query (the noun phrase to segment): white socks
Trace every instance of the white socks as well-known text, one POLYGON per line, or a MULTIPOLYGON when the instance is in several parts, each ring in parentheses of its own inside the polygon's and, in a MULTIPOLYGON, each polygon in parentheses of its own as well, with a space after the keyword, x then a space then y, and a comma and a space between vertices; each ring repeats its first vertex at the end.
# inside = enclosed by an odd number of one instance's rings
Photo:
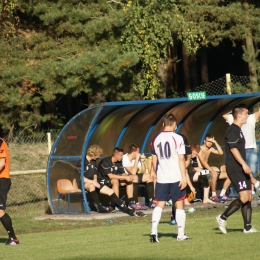
POLYGON ((157 206, 157 207, 154 208, 152 215, 152 227, 151 234, 157 235, 158 231, 158 225, 161 218, 162 210, 162 208, 161 208, 157 206))
POLYGON ((184 208, 183 210, 179 209, 176 209, 176 214, 175 212, 176 218, 176 220, 178 228, 178 237, 183 237, 185 233, 184 234, 186 219, 186 214, 184 208))
POLYGON ((226 190, 222 189, 220 195, 221 196, 225 195, 226 190))

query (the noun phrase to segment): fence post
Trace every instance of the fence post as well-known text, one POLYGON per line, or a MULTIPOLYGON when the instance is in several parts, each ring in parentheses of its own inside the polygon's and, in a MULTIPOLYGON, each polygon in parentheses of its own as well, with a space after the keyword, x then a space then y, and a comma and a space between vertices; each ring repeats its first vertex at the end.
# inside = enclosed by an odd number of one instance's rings
POLYGON ((231 92, 231 85, 230 87, 231 80, 229 72, 227 75, 226 73, 226 82, 227 92, 230 96, 231 92))
POLYGON ((48 152, 50 155, 51 147, 51 133, 49 132, 47 133, 48 147, 48 152))

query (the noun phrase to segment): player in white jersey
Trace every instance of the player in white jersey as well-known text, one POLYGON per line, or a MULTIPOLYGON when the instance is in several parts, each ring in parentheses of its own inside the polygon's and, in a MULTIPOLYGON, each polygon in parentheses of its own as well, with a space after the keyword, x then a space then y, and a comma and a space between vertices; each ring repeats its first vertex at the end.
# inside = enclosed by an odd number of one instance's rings
POLYGON ((158 201, 156 206, 153 211, 152 218, 152 227, 150 241, 153 242, 159 242, 158 235, 158 226, 162 212, 170 192, 173 203, 175 203, 176 211, 176 220, 178 227, 178 232, 177 241, 190 239, 184 232, 186 219, 186 214, 184 208, 184 201, 186 197, 186 192, 185 188, 187 184, 186 182, 185 151, 184 141, 182 137, 174 132, 176 128, 176 117, 170 113, 163 116, 163 124, 164 130, 153 139, 152 144, 152 163, 156 173, 151 172, 151 178, 156 179, 155 196, 158 201))

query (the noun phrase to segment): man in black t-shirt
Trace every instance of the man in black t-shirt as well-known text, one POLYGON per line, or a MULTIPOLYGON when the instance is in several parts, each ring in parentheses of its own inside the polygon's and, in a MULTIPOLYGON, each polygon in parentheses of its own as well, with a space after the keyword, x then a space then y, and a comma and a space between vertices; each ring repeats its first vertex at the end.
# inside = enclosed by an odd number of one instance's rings
POLYGON ((227 173, 231 181, 239 195, 239 198, 235 199, 228 207, 224 213, 216 217, 220 231, 225 234, 227 233, 226 228, 226 219, 239 209, 241 208, 241 210, 244 222, 244 233, 253 233, 257 231, 252 227, 251 222, 252 210, 251 203, 252 197, 251 186, 251 182, 250 177, 251 171, 250 167, 246 164, 245 141, 244 136, 242 131, 241 126, 246 123, 248 116, 248 109, 243 106, 239 105, 233 108, 232 113, 234 120, 233 124, 229 126, 226 132, 225 137, 226 160, 225 164, 226 164, 227 173))
POLYGON ((99 183, 106 183, 106 185, 110 185, 117 196, 118 198, 119 196, 119 186, 126 186, 126 192, 128 200, 129 205, 130 205, 134 203, 133 194, 133 177, 135 176, 127 175, 125 172, 123 165, 122 166, 123 149, 117 147, 113 149, 113 153, 111 157, 107 157, 101 160, 98 166, 98 174, 99 172, 98 179, 99 183))
MULTIPOLYGON (((102 154, 103 150, 97 145, 92 145, 87 149, 86 157, 84 163, 84 187, 89 193, 94 202, 94 203, 97 208, 98 212, 103 213, 108 213, 109 211, 101 205, 99 200, 97 191, 102 194, 108 195, 113 203, 121 208, 124 213, 130 214, 130 215, 134 213, 134 210, 130 209, 125 205, 123 201, 118 198, 112 189, 107 186, 110 186, 110 180, 104 181, 106 180, 98 180, 99 175, 98 170, 96 166, 96 159, 102 154)), ((81 186, 81 161, 78 162, 77 168, 78 176, 77 180, 78 186, 81 186)))

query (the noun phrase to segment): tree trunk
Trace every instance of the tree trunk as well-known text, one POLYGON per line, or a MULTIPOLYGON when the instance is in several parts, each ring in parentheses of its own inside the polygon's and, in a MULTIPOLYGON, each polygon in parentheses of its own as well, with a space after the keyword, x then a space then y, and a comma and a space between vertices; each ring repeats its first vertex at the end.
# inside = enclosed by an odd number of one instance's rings
POLYGON ((34 107, 33 109, 33 113, 35 116, 36 124, 36 128, 37 130, 41 129, 41 120, 40 122, 39 118, 41 115, 40 107, 34 107))
POLYGON ((190 72, 191 80, 190 85, 191 83, 191 89, 193 89, 197 87, 198 85, 198 78, 197 67, 196 54, 192 54, 189 56, 190 72))
MULTIPOLYGON (((250 29, 247 29, 245 33, 246 33, 246 47, 248 55, 248 64, 249 72, 251 87, 253 92, 257 92, 258 90, 257 74, 255 56, 255 52, 254 45, 252 37, 252 33, 251 33, 250 29)), ((245 1, 247 0, 243 1, 242 2, 242 6, 245 11, 245 16, 247 16, 247 14, 246 13, 249 8, 249 1, 245 1)))
POLYGON ((170 93, 172 89, 174 84, 173 79, 174 75, 173 74, 173 66, 174 66, 173 62, 173 58, 172 49, 173 47, 169 45, 167 51, 168 51, 168 55, 167 70, 167 78, 166 93, 170 95, 171 97, 171 93, 170 93))
POLYGON ((190 82, 190 74, 189 61, 186 51, 185 45, 183 43, 182 45, 182 52, 183 68, 184 84, 184 89, 185 91, 189 91, 191 89, 190 82))
POLYGON ((207 59, 206 48, 204 47, 202 47, 200 51, 201 63, 201 80, 202 84, 207 84, 209 82, 208 69, 208 63, 207 59))
POLYGON ((72 104, 71 95, 70 97, 67 93, 66 98, 66 117, 69 119, 73 118, 71 117, 73 116, 71 102, 72 104))
MULTIPOLYGON (((52 116, 56 114, 56 99, 53 100, 45 103, 45 109, 47 114, 51 114, 52 116)), ((47 125, 48 129, 55 128, 56 126, 56 122, 55 122, 56 120, 52 117, 51 119, 47 121, 47 125)))
POLYGON ((179 62, 178 57, 178 53, 177 49, 178 45, 178 42, 176 38, 174 38, 173 43, 174 41, 174 45, 171 47, 172 63, 172 80, 172 85, 174 92, 178 92, 178 76, 177 63, 179 62))
POLYGON ((158 93, 158 97, 161 98, 166 98, 167 79, 167 72, 165 68, 165 64, 166 65, 168 66, 169 60, 168 58, 167 65, 165 60, 161 60, 161 61, 158 65, 158 77, 160 78, 161 82, 160 87, 161 91, 158 93))

